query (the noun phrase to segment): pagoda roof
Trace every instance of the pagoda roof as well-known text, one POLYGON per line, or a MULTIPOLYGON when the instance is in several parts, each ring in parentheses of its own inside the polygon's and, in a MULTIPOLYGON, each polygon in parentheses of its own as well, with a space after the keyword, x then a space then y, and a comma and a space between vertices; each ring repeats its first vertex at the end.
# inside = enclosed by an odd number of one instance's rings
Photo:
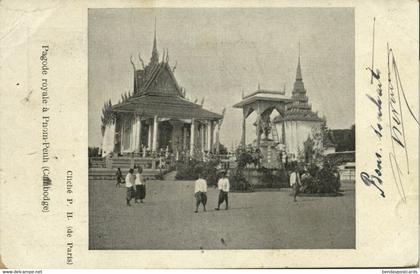
POLYGON ((323 119, 319 117, 317 113, 313 112, 310 107, 310 106, 307 105, 303 106, 290 108, 286 110, 283 116, 281 115, 276 116, 273 120, 274 123, 279 123, 285 121, 306 121, 323 122, 323 119))
POLYGON ((175 87, 175 96, 183 96, 181 90, 181 89, 174 75, 172 70, 167 62, 163 61, 155 65, 150 68, 151 71, 149 76, 145 79, 144 84, 140 87, 139 88, 139 95, 152 93, 151 88, 152 83, 153 83, 158 80, 159 75, 165 72, 167 72, 170 78, 175 87))
POLYGON ((288 97, 286 96, 284 91, 277 91, 269 90, 259 89, 246 96, 244 96, 242 101, 234 105, 233 107, 238 108, 242 108, 246 105, 251 104, 256 101, 260 101, 281 102, 285 102, 287 103, 293 101, 288 97))
POLYGON ((198 119, 219 120, 223 118, 223 116, 205 109, 200 105, 178 96, 168 96, 156 94, 148 94, 150 95, 135 96, 122 103, 112 106, 112 111, 119 113, 135 113, 151 117, 156 116, 177 119, 189 119, 193 118, 198 119))

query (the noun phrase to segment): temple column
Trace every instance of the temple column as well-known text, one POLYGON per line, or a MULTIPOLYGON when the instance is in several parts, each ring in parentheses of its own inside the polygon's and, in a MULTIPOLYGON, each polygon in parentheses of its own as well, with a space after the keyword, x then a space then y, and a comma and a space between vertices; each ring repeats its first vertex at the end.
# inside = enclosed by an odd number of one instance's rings
POLYGON ((114 141, 114 145, 113 152, 115 153, 119 153, 119 151, 117 149, 116 144, 118 144, 119 143, 121 147, 121 140, 119 139, 120 137, 121 136, 119 131, 117 130, 121 130, 121 126, 119 126, 119 121, 117 117, 114 118, 115 124, 115 130, 114 141))
POLYGON ((183 145, 182 147, 184 151, 187 149, 187 128, 185 127, 185 123, 182 130, 183 132, 182 131, 183 137, 183 145))
POLYGON ((147 144, 149 151, 152 147, 152 133, 153 131, 152 124, 149 124, 148 127, 148 144, 147 144))
POLYGON ((142 125, 141 118, 140 116, 136 116, 136 121, 135 132, 136 130, 134 137, 135 135, 135 150, 138 154, 140 152, 141 148, 141 127, 142 125))
POLYGON ((261 124, 261 118, 259 114, 258 113, 256 124, 256 135, 257 133, 256 140, 256 145, 258 149, 260 146, 260 142, 261 136, 260 132, 261 124))
POLYGON ((205 126, 203 123, 200 127, 200 131, 201 143, 201 150, 204 155, 205 149, 205 126))
POLYGON ((152 150, 154 152, 156 152, 158 147, 157 145, 157 141, 158 125, 158 118, 156 114, 154 117, 153 129, 153 133, 152 150))
POLYGON ((129 147, 130 152, 133 152, 135 149, 135 119, 131 118, 130 123, 130 130, 131 128, 130 135, 130 149, 129 147))
POLYGON ((137 115, 135 115, 133 121, 132 119, 131 128, 132 128, 131 133, 131 151, 136 151, 137 145, 137 115))
POLYGON ((208 121, 207 134, 208 132, 207 148, 210 153, 212 151, 213 135, 213 123, 212 121, 208 121))
POLYGON ((242 142, 242 147, 245 148, 246 144, 246 117, 244 112, 243 116, 242 125, 242 135, 241 138, 242 136, 241 144, 242 142))
POLYGON ((216 154, 219 155, 220 153, 220 133, 219 135, 220 131, 220 120, 218 120, 217 123, 216 139, 216 154))
POLYGON ((281 143, 285 145, 286 144, 286 140, 284 139, 286 139, 285 128, 285 122, 283 121, 281 125, 282 126, 282 130, 281 135, 282 133, 281 137, 282 135, 282 141, 281 143))
POLYGON ((190 156, 194 156, 195 137, 195 120, 193 117, 191 123, 190 141, 190 156))
POLYGON ((124 124, 125 124, 124 121, 123 116, 121 119, 121 126, 120 131, 121 129, 120 136, 120 153, 122 153, 124 149, 124 129, 125 131, 124 124))

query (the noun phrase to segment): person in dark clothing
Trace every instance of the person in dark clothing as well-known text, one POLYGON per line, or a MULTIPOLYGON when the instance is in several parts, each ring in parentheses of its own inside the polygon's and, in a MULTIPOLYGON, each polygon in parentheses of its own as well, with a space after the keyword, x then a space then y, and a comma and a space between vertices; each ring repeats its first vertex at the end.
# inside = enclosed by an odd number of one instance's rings
POLYGON ((120 168, 118 168, 116 174, 116 181, 117 179, 116 187, 120 187, 122 183, 123 184, 124 183, 124 179, 120 168))

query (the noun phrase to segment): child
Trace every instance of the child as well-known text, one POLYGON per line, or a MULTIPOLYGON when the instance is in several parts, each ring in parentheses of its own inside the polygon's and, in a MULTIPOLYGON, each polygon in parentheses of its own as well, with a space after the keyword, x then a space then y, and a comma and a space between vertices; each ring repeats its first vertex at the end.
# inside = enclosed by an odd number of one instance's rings
POLYGON ((118 168, 116 174, 117 184, 116 182, 116 187, 120 187, 121 184, 125 182, 124 181, 122 173, 120 169, 121 168, 118 168))

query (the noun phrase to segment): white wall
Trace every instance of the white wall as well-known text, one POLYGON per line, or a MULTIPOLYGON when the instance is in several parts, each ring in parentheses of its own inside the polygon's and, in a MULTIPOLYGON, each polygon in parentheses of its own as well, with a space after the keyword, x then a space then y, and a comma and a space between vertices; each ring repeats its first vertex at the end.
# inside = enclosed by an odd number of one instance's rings
MULTIPOLYGON (((319 130, 321 126, 321 122, 307 121, 284 121, 285 133, 285 140, 282 140, 286 147, 286 152, 289 154, 293 154, 297 158, 299 149, 303 151, 304 143, 310 135, 310 137, 313 138, 313 127, 315 127, 319 130)), ((278 132, 280 139, 281 137, 282 127, 282 123, 276 123, 275 125, 278 132)))

